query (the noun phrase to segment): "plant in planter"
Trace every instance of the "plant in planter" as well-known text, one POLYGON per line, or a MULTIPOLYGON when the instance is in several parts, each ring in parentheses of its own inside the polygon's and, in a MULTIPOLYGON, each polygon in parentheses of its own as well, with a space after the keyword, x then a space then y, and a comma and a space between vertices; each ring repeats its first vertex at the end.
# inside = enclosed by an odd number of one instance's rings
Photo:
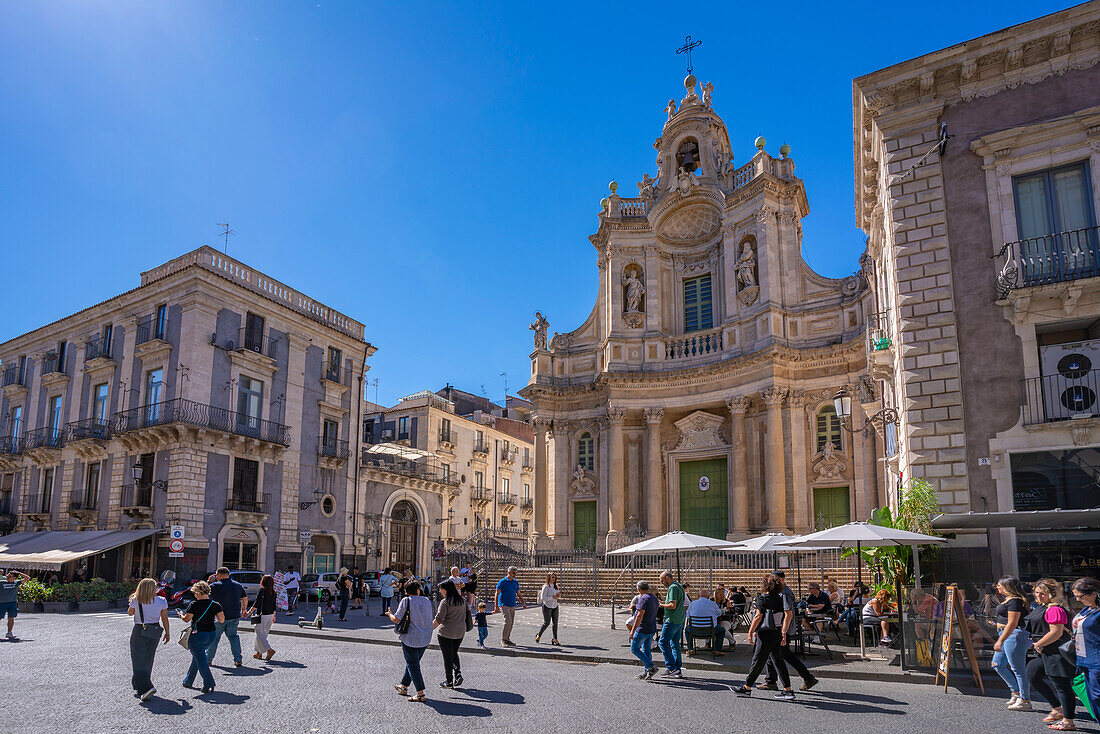
POLYGON ((55 586, 47 587, 47 596, 43 601, 43 611, 49 613, 65 612, 70 611, 75 607, 76 595, 72 584, 64 584, 55 586))
POLYGON ((49 589, 36 579, 30 579, 21 584, 17 593, 17 600, 22 603, 27 604, 31 604, 33 611, 42 611, 42 603, 49 597, 49 589))

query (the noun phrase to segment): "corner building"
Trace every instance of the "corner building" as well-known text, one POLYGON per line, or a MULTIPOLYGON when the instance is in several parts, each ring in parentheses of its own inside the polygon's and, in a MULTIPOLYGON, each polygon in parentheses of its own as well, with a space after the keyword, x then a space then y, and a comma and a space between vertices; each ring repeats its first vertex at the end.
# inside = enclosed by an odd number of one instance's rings
POLYGON ((221 565, 258 570, 308 564, 299 531, 312 531, 313 545, 329 540, 314 562, 324 570, 337 565, 342 554, 355 555, 351 518, 353 498, 348 439, 354 429, 365 360, 375 349, 364 341, 362 324, 212 248, 203 247, 141 274, 141 286, 1 344, 3 394, 0 399, 0 506, 11 530, 45 533, 35 540, 45 548, 55 536, 59 550, 72 540, 56 530, 147 531, 144 538, 82 560, 92 574, 114 579, 173 567, 185 579, 221 565), (184 526, 184 557, 168 559, 168 525, 184 526))
POLYGON ((855 415, 855 434, 842 429, 831 400, 844 387, 874 412, 878 399, 865 376, 868 362, 867 315, 873 310, 863 272, 838 280, 816 275, 801 258, 802 219, 810 213, 807 194, 786 146, 773 158, 761 137, 750 161, 735 168, 727 128, 712 106, 713 84, 702 87, 689 75, 680 104, 670 101, 661 135, 656 139, 657 177, 643 176, 638 197, 622 198, 615 183, 601 206, 598 231, 589 238, 596 251, 598 295, 590 316, 578 328, 546 338, 547 321, 537 316, 530 382, 520 393, 533 403, 536 463, 534 527, 542 545, 603 548, 676 529, 716 537, 740 538, 765 530, 802 532, 866 517, 881 502, 882 482, 876 463, 881 439, 863 429, 863 414, 855 415))

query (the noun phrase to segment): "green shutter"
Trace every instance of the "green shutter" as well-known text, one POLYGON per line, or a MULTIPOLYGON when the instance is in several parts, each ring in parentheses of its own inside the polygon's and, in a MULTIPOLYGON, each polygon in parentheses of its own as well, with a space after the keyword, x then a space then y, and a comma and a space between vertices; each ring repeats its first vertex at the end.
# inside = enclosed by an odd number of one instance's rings
POLYGON ((688 332, 709 329, 713 326, 711 277, 708 275, 695 278, 683 280, 684 298, 684 331, 688 332))

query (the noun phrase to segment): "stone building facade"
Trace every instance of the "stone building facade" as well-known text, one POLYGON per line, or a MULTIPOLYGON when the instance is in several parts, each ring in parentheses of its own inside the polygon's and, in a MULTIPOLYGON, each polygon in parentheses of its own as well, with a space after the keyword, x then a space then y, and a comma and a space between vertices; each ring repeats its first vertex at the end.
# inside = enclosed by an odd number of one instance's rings
POLYGON ((206 246, 141 274, 140 286, 0 345, 2 393, 0 397, 0 507, 18 531, 102 530, 185 527, 184 556, 169 560, 167 535, 161 534, 111 553, 93 572, 113 577, 174 567, 186 578, 219 565, 267 570, 290 563, 307 566, 300 531, 311 531, 322 564, 335 565, 340 557, 366 551, 355 545, 351 510, 355 495, 348 450, 367 358, 375 349, 364 340, 363 325, 298 291, 206 246))
POLYGON ((1029 578, 1072 575, 1076 559, 1091 556, 1100 537, 1093 518, 1022 515, 1021 510, 1080 510, 1100 506, 1095 486, 1100 477, 1100 434, 1095 435, 1098 337, 1095 326, 1100 307, 1096 214, 1100 200, 1100 3, 1087 3, 868 74, 854 81, 856 215, 875 265, 871 284, 892 346, 875 353, 874 374, 902 419, 895 473, 931 480, 947 513, 939 525, 959 532, 946 558, 960 572, 984 579, 1017 572, 1029 578), (948 137, 942 154, 938 148, 945 124, 948 137))
POLYGON ((859 405, 878 406, 867 380, 869 291, 862 271, 837 281, 815 274, 802 259, 802 218, 809 214, 807 194, 785 145, 774 158, 759 137, 753 158, 737 168, 727 128, 712 106, 714 87, 688 76, 681 103, 670 100, 661 134, 656 140, 657 176, 643 175, 638 197, 620 197, 616 182, 601 207, 597 232, 589 238, 596 251, 598 295, 590 316, 578 328, 548 337, 548 320, 537 312, 530 382, 520 393, 533 403, 536 463, 534 526, 542 544, 570 547, 615 545, 629 538, 680 529, 711 536, 738 538, 763 530, 801 532, 868 516, 881 499, 880 437, 864 429, 864 413, 855 410, 855 433, 839 423, 831 401, 838 389, 850 390, 859 405))
POLYGON ((367 515, 374 537, 370 542, 381 551, 384 565, 423 572, 433 567, 432 551, 438 541, 448 548, 483 531, 520 541, 526 538, 532 529, 534 470, 533 433, 529 423, 499 415, 507 411, 489 401, 449 387, 437 392, 425 390, 406 397, 391 408, 364 411, 361 477, 362 495, 368 507, 379 509, 367 515), (464 416, 455 407, 477 408, 464 416), (390 453, 408 447, 407 455, 390 453))

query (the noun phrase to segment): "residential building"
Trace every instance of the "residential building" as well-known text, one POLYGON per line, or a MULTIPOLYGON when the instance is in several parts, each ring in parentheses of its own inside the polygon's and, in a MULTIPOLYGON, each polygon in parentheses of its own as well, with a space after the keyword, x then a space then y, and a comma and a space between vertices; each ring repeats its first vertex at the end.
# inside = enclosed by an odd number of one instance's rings
MULTIPOLYGON (((0 344, 3 392, 0 398, 0 511, 18 531, 134 531, 123 546, 83 558, 93 574, 114 578, 173 568, 186 579, 222 565, 270 571, 288 565, 329 570, 366 549, 354 543, 352 462, 347 461, 366 359, 375 349, 364 340, 362 324, 299 291, 207 246, 141 273, 140 286, 0 344), (172 525, 184 529, 182 557, 170 557, 166 529, 172 525)), ((56 533, 58 549, 65 549, 71 534, 56 533)))
POLYGON ((1100 536, 1097 485, 1100 480, 1100 433, 1096 433, 1100 338, 1100 241, 1096 218, 1100 187, 1100 3, 1089 2, 876 71, 853 81, 856 222, 866 232, 874 269, 872 287, 894 345, 876 354, 872 370, 901 417, 898 454, 892 471, 906 478, 924 478, 935 485, 945 514, 936 525, 957 533, 943 557, 951 578, 990 579, 1009 572, 1033 580, 1044 575, 1068 579, 1084 573, 1077 560, 1093 558, 1100 536))
POLYGON ((802 532, 867 516, 882 501, 883 477, 878 465, 884 445, 858 410, 854 426, 839 421, 832 399, 842 389, 873 410, 879 401, 867 383, 867 318, 872 309, 864 274, 856 262, 851 277, 830 280, 812 271, 802 258, 802 219, 810 213, 807 192, 786 144, 774 158, 757 137, 753 156, 743 165, 735 167, 729 132, 712 105, 713 83, 697 89, 697 79, 689 74, 679 106, 671 100, 656 147, 658 176, 643 175, 636 198, 620 197, 615 181, 601 207, 597 232, 589 238, 596 252, 598 295, 590 315, 580 327, 548 337, 548 322, 537 312, 529 384, 519 392, 533 404, 536 460, 535 529, 541 542, 557 547, 604 547, 677 529, 714 537, 742 538, 765 530, 802 532))
MULTIPOLYGON (((534 471, 533 430, 527 423, 503 416, 506 409, 484 398, 448 386, 438 392, 425 390, 404 398, 393 407, 364 413, 360 478, 365 506, 379 509, 379 513, 368 513, 367 522, 373 535, 370 543, 381 551, 386 564, 423 573, 433 567, 432 554, 436 548, 450 546, 479 532, 523 540, 532 528, 534 471), (463 416, 458 407, 470 411, 463 416)), ((513 410, 520 410, 526 401, 519 399, 513 410)))

